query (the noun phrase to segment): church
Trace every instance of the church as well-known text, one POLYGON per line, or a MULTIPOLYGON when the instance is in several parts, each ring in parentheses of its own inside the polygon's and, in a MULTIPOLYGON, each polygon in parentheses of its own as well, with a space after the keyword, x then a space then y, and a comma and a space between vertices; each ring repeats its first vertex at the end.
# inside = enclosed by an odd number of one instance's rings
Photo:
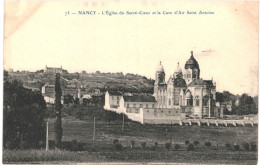
POLYGON ((183 69, 178 65, 167 81, 165 79, 165 73, 164 68, 161 62, 159 64, 156 68, 155 74, 154 93, 153 95, 143 94, 127 94, 120 92, 107 91, 105 95, 105 102, 104 109, 114 111, 118 113, 123 113, 133 120, 141 123, 158 124, 168 124, 181 122, 181 120, 188 118, 201 118, 220 117, 221 113, 220 109, 216 108, 216 84, 211 80, 203 80, 200 76, 200 68, 198 63, 191 50, 191 57, 187 60, 183 69))
POLYGON ((161 63, 157 66, 155 76, 154 92, 154 96, 157 102, 157 108, 181 108, 183 112, 190 116, 206 117, 214 116, 218 116, 215 111, 216 89, 216 83, 213 82, 213 80, 203 80, 200 76, 200 69, 197 60, 194 58, 192 50, 191 53, 191 57, 186 61, 183 71, 178 62, 178 65, 174 72, 170 77, 168 81, 165 81, 165 74, 163 65, 161 63))

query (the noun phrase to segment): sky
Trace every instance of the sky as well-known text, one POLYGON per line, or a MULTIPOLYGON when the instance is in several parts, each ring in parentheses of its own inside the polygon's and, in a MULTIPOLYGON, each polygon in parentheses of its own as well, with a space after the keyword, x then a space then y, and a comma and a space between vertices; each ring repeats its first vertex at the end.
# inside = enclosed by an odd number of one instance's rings
POLYGON ((67 0, 61 1, 25 1, 5 0, 4 46, 4 68, 8 69, 33 71, 44 69, 45 65, 49 67, 62 67, 70 72, 79 72, 83 70, 90 72, 100 71, 105 72, 118 72, 139 74, 154 79, 156 67, 161 61, 166 73, 166 81, 173 73, 179 61, 183 71, 186 62, 190 57, 190 52, 194 51, 194 56, 200 65, 201 78, 208 80, 213 79, 217 85, 217 91, 227 90, 234 94, 247 93, 252 96, 258 95, 258 1, 252 1, 210 1, 135 1, 71 1, 67 0), (65 15, 66 11, 74 12, 83 11, 94 11, 98 12, 107 11, 122 12, 131 11, 143 12, 164 11, 171 12, 184 11, 185 14, 159 15, 114 15, 110 16, 98 14, 94 15, 65 15), (199 15, 198 11, 211 11, 215 14, 199 15), (187 11, 197 11, 194 15, 187 14, 187 11))

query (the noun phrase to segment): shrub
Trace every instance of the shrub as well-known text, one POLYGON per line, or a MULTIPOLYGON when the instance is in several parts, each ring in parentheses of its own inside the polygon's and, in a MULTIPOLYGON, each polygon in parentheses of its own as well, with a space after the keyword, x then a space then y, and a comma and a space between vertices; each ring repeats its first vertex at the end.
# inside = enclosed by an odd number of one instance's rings
POLYGON ((180 144, 175 144, 174 147, 175 151, 176 150, 180 149, 180 144))
POLYGON ((257 150, 257 146, 255 142, 251 142, 250 145, 251 145, 251 149, 252 151, 256 151, 257 150))
POLYGON ((154 142, 154 145, 157 149, 158 143, 158 142, 154 142))
POLYGON ((113 142, 114 145, 118 143, 119 143, 118 139, 114 139, 113 142))
POLYGON ((171 144, 172 143, 169 142, 165 143, 165 146, 168 151, 169 151, 171 147, 171 144))
POLYGON ((198 144, 199 146, 199 141, 194 141, 194 145, 197 147, 198 144))
POLYGON ((193 143, 189 143, 187 149, 189 151, 193 151, 194 149, 194 144, 193 143))
POLYGON ((251 148, 250 147, 249 143, 245 142, 243 144, 242 142, 243 149, 247 151, 251 148))
POLYGON ((234 149, 235 151, 239 151, 240 146, 236 144, 234 144, 234 149))
POLYGON ((228 150, 229 149, 231 148, 231 144, 230 143, 226 143, 225 146, 228 150))
POLYGON ((141 145, 142 149, 144 150, 146 146, 146 142, 142 142, 141 145))
POLYGON ((131 142, 131 148, 133 148, 135 144, 135 141, 133 140, 131 140, 130 144, 131 142))
POLYGON ((78 151, 79 146, 77 140, 72 140, 71 145, 71 150, 74 151, 78 151))
POLYGON ((156 142, 154 142, 154 144, 151 149, 151 150, 155 151, 157 149, 158 143, 156 142))
POLYGON ((123 147, 120 143, 116 143, 114 146, 117 151, 121 151, 123 148, 123 147))
POLYGON ((211 142, 205 142, 204 144, 207 148, 211 146, 211 142))
POLYGON ((188 139, 187 141, 186 139, 185 144, 188 145, 189 143, 188 139))

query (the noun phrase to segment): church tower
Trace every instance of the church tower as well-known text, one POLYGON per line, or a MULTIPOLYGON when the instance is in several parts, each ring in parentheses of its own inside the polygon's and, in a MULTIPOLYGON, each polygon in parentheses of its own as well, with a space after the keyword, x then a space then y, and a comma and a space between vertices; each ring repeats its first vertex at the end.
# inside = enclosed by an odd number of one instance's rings
POLYGON ((192 82, 192 80, 197 79, 201 78, 200 77, 200 70, 199 65, 197 61, 194 57, 193 55, 193 51, 191 51, 191 56, 186 63, 185 66, 184 76, 183 76, 186 82, 186 84, 188 84, 192 82))
POLYGON ((161 62, 160 62, 156 69, 155 77, 154 90, 154 96, 157 101, 158 107, 162 108, 166 107, 166 98, 167 90, 167 86, 165 82, 165 74, 163 66, 162 66, 161 62))
POLYGON ((164 69, 161 63, 162 62, 160 62, 156 69, 155 77, 154 92, 155 93, 157 93, 159 85, 160 84, 165 84, 165 74, 164 69))

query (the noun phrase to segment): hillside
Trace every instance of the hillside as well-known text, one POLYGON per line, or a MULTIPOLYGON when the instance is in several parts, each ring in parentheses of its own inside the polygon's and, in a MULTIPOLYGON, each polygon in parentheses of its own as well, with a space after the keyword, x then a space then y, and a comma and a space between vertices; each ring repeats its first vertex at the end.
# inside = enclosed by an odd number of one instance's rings
MULTIPOLYGON (((103 92, 108 89, 119 90, 119 91, 139 93, 153 93, 153 88, 154 80, 149 79, 144 76, 129 73, 124 75, 123 73, 102 73, 98 71, 94 73, 66 73, 61 75, 62 79, 62 84, 67 85, 74 85, 80 87, 86 88, 87 90, 92 91, 97 88, 98 88, 103 92)), ((36 81, 37 82, 43 85, 46 84, 54 84, 55 77, 54 74, 47 73, 31 72, 10 72, 9 76, 11 80, 18 80, 28 87, 29 86, 35 86, 36 81)))

